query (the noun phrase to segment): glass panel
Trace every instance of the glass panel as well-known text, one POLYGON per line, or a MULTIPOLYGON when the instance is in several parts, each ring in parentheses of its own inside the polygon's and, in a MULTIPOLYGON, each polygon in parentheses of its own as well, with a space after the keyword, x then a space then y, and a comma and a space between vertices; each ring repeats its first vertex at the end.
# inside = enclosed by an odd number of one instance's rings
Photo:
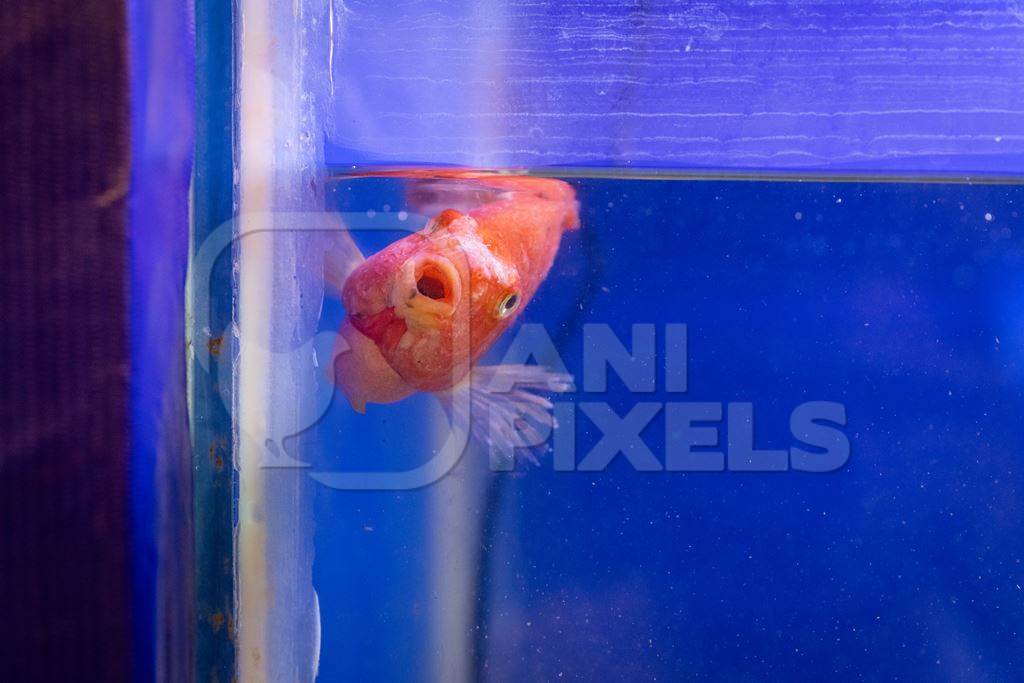
POLYGON ((1011 641, 1024 623, 1018 603, 1020 548, 1015 416, 1020 410, 1020 175, 1023 23, 1011 7, 934 2, 928 12, 904 13, 904 3, 698 3, 685 8, 612 4, 291 2, 240 0, 227 56, 225 17, 199 12, 221 29, 198 35, 200 52, 219 47, 217 77, 200 83, 200 103, 220 128, 200 126, 192 280, 193 426, 230 454, 235 468, 220 469, 197 448, 197 518, 200 608, 199 671, 233 669, 241 680, 481 680, 717 677, 803 679, 845 673, 868 677, 1008 678, 1021 664, 1011 641))
POLYGON ((476 2, 351 0, 336 4, 331 75, 334 96, 327 159, 334 164, 450 164, 483 167, 638 167, 710 172, 824 171, 948 175, 954 172, 1019 175, 1024 157, 1024 114, 1018 94, 1024 89, 1024 24, 1015 3, 934 1, 911 5, 901 0, 835 3, 782 0, 679 3, 667 0, 640 3, 512 0, 476 2))

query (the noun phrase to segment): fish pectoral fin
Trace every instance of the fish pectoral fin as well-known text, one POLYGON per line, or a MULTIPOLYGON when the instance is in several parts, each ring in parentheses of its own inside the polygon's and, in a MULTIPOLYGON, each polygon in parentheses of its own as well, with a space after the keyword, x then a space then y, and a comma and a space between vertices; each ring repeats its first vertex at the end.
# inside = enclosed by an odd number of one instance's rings
POLYGON ((347 279, 366 259, 346 228, 341 226, 328 232, 325 239, 325 245, 323 259, 323 267, 325 284, 339 297, 347 279))
POLYGON ((573 379, 571 375, 554 371, 544 366, 530 365, 497 365, 476 367, 458 390, 468 392, 469 428, 471 439, 487 448, 492 465, 512 467, 517 453, 536 464, 538 455, 547 449, 549 440, 557 424, 553 412, 553 403, 543 394, 573 391, 573 379))

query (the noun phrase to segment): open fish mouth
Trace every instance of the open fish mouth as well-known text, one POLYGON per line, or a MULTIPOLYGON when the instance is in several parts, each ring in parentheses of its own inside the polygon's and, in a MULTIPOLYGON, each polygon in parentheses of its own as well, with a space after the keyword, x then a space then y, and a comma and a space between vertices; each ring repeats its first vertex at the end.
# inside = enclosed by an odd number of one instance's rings
POLYGON ((393 282, 390 297, 390 302, 397 316, 405 320, 410 327, 422 327, 435 328, 452 315, 462 297, 461 281, 457 269, 448 258, 435 254, 411 257, 403 264, 393 282))

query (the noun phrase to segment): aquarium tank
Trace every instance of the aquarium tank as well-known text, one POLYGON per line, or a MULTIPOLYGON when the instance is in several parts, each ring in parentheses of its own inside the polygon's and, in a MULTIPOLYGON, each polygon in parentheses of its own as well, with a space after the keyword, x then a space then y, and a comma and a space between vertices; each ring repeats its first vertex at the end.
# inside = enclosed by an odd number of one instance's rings
POLYGON ((187 521, 160 527, 182 535, 189 569, 160 564, 157 584, 189 596, 185 645, 153 626, 154 657, 186 657, 194 679, 255 681, 766 680, 1014 680, 1024 675, 1024 474, 1019 416, 1024 408, 1024 8, 1018 2, 725 0, 717 2, 434 2, 197 0, 194 10, 194 164, 190 178, 185 336, 189 458, 164 466, 164 481, 187 482, 187 521))

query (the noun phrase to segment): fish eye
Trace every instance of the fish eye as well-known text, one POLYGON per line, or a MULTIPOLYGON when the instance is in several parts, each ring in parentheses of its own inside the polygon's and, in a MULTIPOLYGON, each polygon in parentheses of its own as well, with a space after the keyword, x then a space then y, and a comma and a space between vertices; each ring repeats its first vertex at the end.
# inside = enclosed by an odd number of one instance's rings
POLYGON ((498 303, 496 311, 499 318, 505 318, 516 310, 519 304, 520 299, 517 292, 510 292, 503 297, 498 303))

